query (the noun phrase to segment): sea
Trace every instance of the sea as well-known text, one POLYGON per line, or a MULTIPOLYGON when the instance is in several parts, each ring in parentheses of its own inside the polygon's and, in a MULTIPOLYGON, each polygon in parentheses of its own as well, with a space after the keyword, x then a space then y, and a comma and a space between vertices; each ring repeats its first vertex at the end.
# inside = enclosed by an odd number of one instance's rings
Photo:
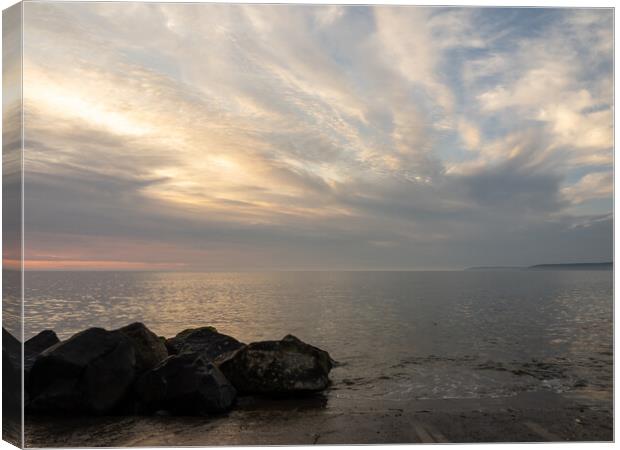
POLYGON ((62 340, 90 326, 114 329, 139 320, 160 336, 171 337, 185 329, 209 325, 244 342, 279 339, 289 334, 328 351, 337 364, 330 375, 334 383, 326 394, 329 401, 366 400, 407 401, 429 399, 499 397, 540 390, 559 392, 587 389, 611 395, 613 384, 613 276, 611 271, 480 271, 274 272, 264 273, 94 272, 25 272, 25 335, 26 339, 45 329, 53 329, 62 340))

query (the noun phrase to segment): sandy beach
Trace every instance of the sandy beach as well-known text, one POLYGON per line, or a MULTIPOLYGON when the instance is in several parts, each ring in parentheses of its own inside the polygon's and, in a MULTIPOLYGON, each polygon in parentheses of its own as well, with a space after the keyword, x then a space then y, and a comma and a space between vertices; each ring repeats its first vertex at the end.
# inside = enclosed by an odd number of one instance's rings
POLYGON ((602 441, 611 441, 613 437, 613 418, 611 393, 584 389, 562 394, 545 391, 523 393, 512 397, 471 399, 420 400, 412 402, 343 403, 338 400, 337 393, 299 399, 270 400, 247 397, 240 399, 238 407, 227 415, 211 417, 105 417, 84 419, 32 417, 26 419, 26 447, 141 446, 277 445, 292 444, 358 444, 391 443, 602 441))

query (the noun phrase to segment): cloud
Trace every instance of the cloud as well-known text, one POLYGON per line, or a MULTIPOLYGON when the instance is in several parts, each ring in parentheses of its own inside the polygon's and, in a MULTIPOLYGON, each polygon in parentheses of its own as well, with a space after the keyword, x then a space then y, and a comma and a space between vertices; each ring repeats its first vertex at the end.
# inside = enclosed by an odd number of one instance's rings
POLYGON ((525 36, 517 40, 515 46, 499 52, 495 51, 470 63, 468 83, 477 94, 476 99, 483 114, 501 117, 505 127, 522 131, 527 122, 543 126, 550 143, 545 158, 553 158, 560 154, 564 164, 576 166, 607 164, 611 163, 613 139, 613 115, 611 107, 611 79, 609 46, 612 41, 611 32, 611 17, 606 10, 582 10, 548 12, 554 18, 543 32, 525 36), (493 77, 491 81, 485 79, 488 69, 495 64, 501 69, 491 73, 493 77))
POLYGON ((580 204, 592 199, 609 199, 613 194, 613 174, 610 170, 603 172, 594 172, 586 174, 576 183, 564 188, 561 193, 573 204, 580 204))
POLYGON ((459 132, 464 143, 467 149, 472 150, 477 150, 481 142, 480 133, 476 126, 464 119, 459 121, 458 128, 459 132))
MULTIPOLYGON (((515 261, 536 262, 558 254, 556 246, 526 246, 526 242, 610 212, 598 202, 611 197, 611 124, 611 13, 605 10, 513 10, 348 6, 67 3, 26 5, 25 85, 27 254, 41 266, 86 267, 157 268, 188 269, 283 268, 412 268, 445 267, 498 261, 506 254, 498 245, 515 246, 515 261), (519 234, 519 240, 507 237, 506 229, 519 234)), ((591 238, 557 239, 578 257, 591 238)), ((607 227, 588 228, 610 242, 607 227)))

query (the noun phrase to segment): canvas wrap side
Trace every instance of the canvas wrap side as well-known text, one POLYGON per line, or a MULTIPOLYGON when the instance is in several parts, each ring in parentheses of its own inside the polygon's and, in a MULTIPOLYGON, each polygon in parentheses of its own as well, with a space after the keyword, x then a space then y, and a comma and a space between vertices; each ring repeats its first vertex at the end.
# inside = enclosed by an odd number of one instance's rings
POLYGON ((23 40, 22 25, 23 9, 21 2, 3 11, 2 21, 3 101, 2 164, 2 241, 3 255, 2 278, 2 314, 3 334, 2 338, 3 356, 2 398, 3 406, 2 439, 19 447, 23 447, 23 309, 23 254, 22 250, 23 232, 23 164, 22 63, 22 44, 23 40))

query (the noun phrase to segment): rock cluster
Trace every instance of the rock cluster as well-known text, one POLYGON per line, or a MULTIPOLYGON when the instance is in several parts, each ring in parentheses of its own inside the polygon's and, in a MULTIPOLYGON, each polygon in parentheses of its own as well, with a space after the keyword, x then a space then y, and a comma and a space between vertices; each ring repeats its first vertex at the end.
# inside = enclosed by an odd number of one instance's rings
MULTIPOLYGON (((47 329, 24 343, 24 376, 26 411, 35 414, 148 414, 164 412, 177 415, 199 415, 226 412, 234 406, 237 396, 253 394, 279 396, 321 391, 329 385, 328 375, 333 362, 328 353, 289 335, 281 340, 256 342, 247 345, 210 327, 184 330, 169 340, 158 336, 141 323, 134 323, 111 332, 101 328, 91 328, 80 332, 61 342, 53 331, 47 329)), ((3 349, 4 375, 17 376, 19 372, 21 346, 15 338, 3 329, 3 349)))

